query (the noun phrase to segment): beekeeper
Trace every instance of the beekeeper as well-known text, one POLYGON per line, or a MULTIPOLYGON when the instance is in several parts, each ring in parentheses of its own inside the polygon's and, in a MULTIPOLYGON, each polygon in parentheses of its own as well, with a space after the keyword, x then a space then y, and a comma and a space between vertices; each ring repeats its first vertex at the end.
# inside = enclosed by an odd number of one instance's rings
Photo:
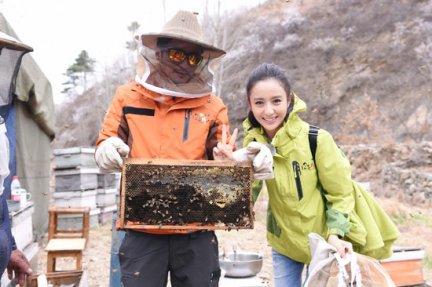
MULTIPOLYGON (((230 137, 227 109, 222 100, 212 94, 213 80, 210 63, 224 55, 225 51, 211 45, 204 40, 202 30, 196 14, 186 11, 180 11, 167 22, 159 33, 143 34, 138 37, 139 52, 137 74, 135 80, 119 87, 105 117, 102 129, 99 134, 95 156, 96 161, 101 170, 107 172, 120 171, 123 163, 122 157, 200 160, 225 159, 222 150, 233 149, 235 136, 230 137)), ((189 287, 218 286, 220 271, 218 256, 218 241, 213 231, 145 229, 127 231, 119 251, 122 283, 126 286, 143 286, 162 287, 167 285, 168 273, 172 287, 189 287)))
MULTIPOLYGON (((225 55, 224 51, 206 42, 196 14, 186 11, 179 11, 167 22, 159 33, 141 35, 138 39, 139 51, 137 75, 134 81, 119 87, 108 111, 99 135, 95 157, 99 167, 105 172, 120 171, 123 162, 122 157, 200 160, 218 160, 225 159, 223 151, 232 150, 235 142, 235 133, 230 138, 227 109, 222 100, 212 94, 213 84, 213 74, 210 68, 211 62, 225 55)), ((213 231, 209 231, 146 229, 137 231, 128 229, 119 251, 122 283, 126 286, 143 286, 162 287, 166 286, 169 272, 172 287, 189 287, 218 286, 220 271, 218 255, 218 241, 213 231)), ((272 171, 272 163, 268 167, 272 171)))

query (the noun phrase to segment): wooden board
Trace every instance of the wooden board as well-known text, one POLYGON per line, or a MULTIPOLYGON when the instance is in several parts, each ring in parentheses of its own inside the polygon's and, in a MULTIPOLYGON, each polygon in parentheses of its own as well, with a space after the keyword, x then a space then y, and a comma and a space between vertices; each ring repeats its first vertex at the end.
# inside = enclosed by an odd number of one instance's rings
POLYGON ((50 239, 45 249, 47 251, 63 251, 84 250, 86 243, 86 239, 82 238, 77 238, 67 239, 61 238, 59 239, 50 239))

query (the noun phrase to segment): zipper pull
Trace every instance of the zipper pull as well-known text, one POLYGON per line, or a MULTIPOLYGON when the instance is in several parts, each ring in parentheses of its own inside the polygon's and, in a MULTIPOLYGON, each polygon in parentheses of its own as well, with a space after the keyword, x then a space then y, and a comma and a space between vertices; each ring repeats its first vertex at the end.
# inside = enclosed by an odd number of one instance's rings
POLYGON ((293 161, 292 163, 293 167, 293 172, 294 170, 295 176, 296 178, 300 176, 301 175, 301 171, 299 163, 297 161, 293 161))
POLYGON ((303 192, 300 175, 301 175, 301 169, 299 164, 297 161, 293 161, 292 163, 294 172, 294 176, 297 190, 299 200, 302 200, 303 196, 303 192))

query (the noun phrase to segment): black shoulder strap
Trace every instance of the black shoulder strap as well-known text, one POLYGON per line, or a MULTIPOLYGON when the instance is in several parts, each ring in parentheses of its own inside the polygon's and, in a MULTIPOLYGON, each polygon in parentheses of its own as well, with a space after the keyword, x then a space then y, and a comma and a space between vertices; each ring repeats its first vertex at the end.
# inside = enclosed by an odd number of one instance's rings
POLYGON ((315 157, 317 146, 317 142, 318 132, 320 128, 316 126, 310 125, 308 134, 309 144, 310 148, 314 163, 315 163, 315 157))

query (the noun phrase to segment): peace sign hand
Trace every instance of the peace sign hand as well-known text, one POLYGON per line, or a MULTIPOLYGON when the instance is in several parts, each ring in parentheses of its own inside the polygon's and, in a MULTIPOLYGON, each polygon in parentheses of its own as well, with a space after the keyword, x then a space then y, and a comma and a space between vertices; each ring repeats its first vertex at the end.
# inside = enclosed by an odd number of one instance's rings
POLYGON ((237 137, 238 132, 238 128, 234 129, 233 133, 228 143, 227 140, 227 129, 225 124, 223 124, 222 127, 222 141, 218 142, 217 146, 213 148, 213 154, 214 160, 220 160, 218 161, 227 160, 233 160, 233 151, 235 146, 235 142, 237 137))

